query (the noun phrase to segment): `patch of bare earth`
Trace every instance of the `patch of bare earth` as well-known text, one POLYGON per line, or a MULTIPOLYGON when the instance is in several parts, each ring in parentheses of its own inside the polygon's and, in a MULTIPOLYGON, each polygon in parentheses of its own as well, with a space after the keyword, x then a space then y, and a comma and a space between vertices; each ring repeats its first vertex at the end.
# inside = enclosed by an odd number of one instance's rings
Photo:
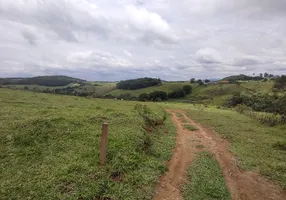
POLYGON ((177 135, 176 146, 171 159, 168 164, 168 172, 160 178, 160 181, 157 185, 154 200, 182 200, 181 185, 187 182, 187 170, 195 156, 197 152, 205 150, 210 151, 218 161, 222 169, 225 179, 233 200, 286 200, 286 192, 281 190, 277 185, 262 177, 257 172, 242 171, 237 165, 236 160, 232 153, 228 149, 229 145, 227 141, 221 138, 211 130, 205 129, 198 123, 192 120, 181 110, 166 110, 172 115, 172 119, 177 128, 177 135), (184 128, 184 125, 189 125, 187 124, 195 126, 198 130, 194 131, 190 131, 184 128), (183 118, 176 117, 176 113, 180 113, 183 117, 183 118))

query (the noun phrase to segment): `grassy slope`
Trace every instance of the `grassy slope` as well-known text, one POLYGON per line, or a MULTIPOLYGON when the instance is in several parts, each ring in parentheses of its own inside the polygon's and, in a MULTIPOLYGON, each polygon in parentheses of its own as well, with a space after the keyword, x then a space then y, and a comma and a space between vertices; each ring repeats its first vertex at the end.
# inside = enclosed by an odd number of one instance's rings
POLYGON ((76 89, 76 91, 82 92, 85 91, 89 92, 94 93, 96 97, 98 97, 107 94, 107 93, 116 89, 116 83, 112 82, 111 83, 105 82, 107 83, 100 82, 96 82, 94 83, 98 85, 94 85, 92 82, 91 84, 82 86, 76 89))
POLYGON ((273 81, 263 82, 252 81, 248 82, 243 82, 239 85, 235 84, 209 85, 205 86, 195 87, 194 86, 192 94, 189 95, 184 98, 184 100, 189 100, 204 99, 211 99, 211 102, 216 105, 223 105, 223 102, 234 93, 237 92, 251 93, 254 92, 270 92, 273 86, 274 82, 273 81))
POLYGON ((183 189, 183 195, 185 200, 230 200, 231 198, 223 176, 222 171, 219 164, 213 156, 208 152, 201 152, 197 154, 195 159, 192 163, 188 171, 188 175, 191 183, 185 185, 183 189))
POLYGON ((286 145, 286 132, 285 134, 286 125, 273 127, 269 127, 258 122, 246 116, 230 110, 224 110, 212 108, 196 107, 189 105, 165 103, 165 106, 173 108, 178 108, 185 109, 190 117, 196 120, 206 126, 213 127, 215 131, 231 142, 231 149, 237 157, 240 166, 248 170, 252 170, 259 171, 261 174, 279 182, 282 187, 286 188, 286 151, 274 146, 279 142, 286 145))
MULTIPOLYGON (((150 155, 142 151, 145 136, 142 128, 143 120, 134 110, 135 102, 130 102, 110 100, 99 100, 76 97, 8 90, 1 88, 0 93, 0 160, 1 173, 0 178, 0 199, 76 199, 81 196, 87 199, 95 199, 101 197, 108 197, 112 199, 152 199, 156 182, 161 174, 166 170, 165 161, 171 157, 171 150, 175 144, 175 128, 168 117, 164 126, 160 129, 154 129, 150 136, 153 144, 150 155), (103 121, 109 121, 109 137, 107 163, 104 167, 99 165, 99 143, 101 132, 101 125, 103 121), (112 176, 115 176, 120 173, 122 180, 118 182, 112 180, 112 176), (164 130, 168 130, 168 134, 164 134, 164 130)), ((162 109, 154 104, 150 104, 151 109, 159 116, 163 115, 162 109)))
POLYGON ((78 92, 82 92, 86 91, 87 92, 94 93, 96 97, 97 96, 100 96, 105 94, 111 91, 116 89, 116 83, 114 82, 89 82, 89 83, 82 86, 79 85, 81 84, 73 83, 69 84, 65 86, 56 86, 50 87, 46 86, 34 85, 3 85, 2 87, 12 88, 19 89, 23 90, 25 87, 29 89, 30 90, 39 91, 47 89, 50 89, 52 92, 54 89, 61 88, 72 87, 76 87, 76 91, 78 92))
POLYGON ((132 95, 133 96, 138 97, 140 94, 145 93, 149 93, 155 91, 163 91, 167 92, 167 93, 180 88, 180 89, 185 85, 190 83, 188 82, 166 82, 159 86, 154 86, 141 89, 133 90, 125 90, 117 89, 110 92, 107 94, 110 94, 114 96, 119 96, 122 94, 126 94, 128 93, 132 95))

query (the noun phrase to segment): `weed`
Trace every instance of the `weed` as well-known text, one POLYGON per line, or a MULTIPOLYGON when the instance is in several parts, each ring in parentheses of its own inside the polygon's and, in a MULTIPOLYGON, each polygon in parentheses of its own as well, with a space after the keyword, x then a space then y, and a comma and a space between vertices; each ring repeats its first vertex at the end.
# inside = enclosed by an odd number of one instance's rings
POLYGON ((184 125, 184 129, 185 128, 191 131, 195 131, 198 130, 195 126, 191 125, 184 125))

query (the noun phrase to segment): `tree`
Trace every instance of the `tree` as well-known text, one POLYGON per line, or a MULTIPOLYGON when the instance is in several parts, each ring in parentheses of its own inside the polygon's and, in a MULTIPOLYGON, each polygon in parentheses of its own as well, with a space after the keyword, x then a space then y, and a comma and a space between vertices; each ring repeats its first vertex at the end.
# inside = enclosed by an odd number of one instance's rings
POLYGON ((269 75, 266 71, 264 74, 264 78, 267 78, 269 75))
POLYGON ((150 93, 149 94, 149 100, 153 101, 166 100, 168 99, 168 96, 166 92, 162 91, 155 91, 150 93))
POLYGON ((191 78, 190 81, 190 83, 195 83, 195 78, 191 78))
POLYGON ((119 81, 121 82, 117 83, 117 87, 118 89, 133 90, 137 89, 144 88, 157 85, 161 85, 161 80, 159 79, 157 79, 145 77, 145 78, 132 79, 123 81, 119 81))
POLYGON ((168 97, 171 98, 183 98, 185 95, 185 93, 183 89, 178 89, 173 91, 169 93, 168 92, 168 97))
POLYGON ((279 90, 286 90, 286 75, 282 75, 282 76, 276 79, 275 82, 274 87, 273 85, 274 89, 279 90))
POLYGON ((204 82, 207 83, 209 83, 211 81, 207 79, 206 78, 204 82))
POLYGON ((263 74, 261 72, 259 76, 261 78, 263 78, 263 74))
POLYGON ((149 95, 147 93, 143 93, 141 94, 140 94, 138 98, 139 98, 140 101, 148 101, 149 99, 149 95))
POLYGON ((199 85, 200 86, 204 84, 200 78, 198 81, 197 79, 197 82, 199 85))
POLYGON ((190 94, 192 91, 192 86, 188 85, 184 85, 183 88, 183 92, 184 90, 185 94, 190 94))

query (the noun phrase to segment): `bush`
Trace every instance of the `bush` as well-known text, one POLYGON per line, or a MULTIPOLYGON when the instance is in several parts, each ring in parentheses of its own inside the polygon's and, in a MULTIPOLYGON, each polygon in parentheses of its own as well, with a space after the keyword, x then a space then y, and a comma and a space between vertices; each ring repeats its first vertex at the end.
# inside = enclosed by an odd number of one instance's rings
POLYGON ((168 99, 168 96, 166 92, 162 91, 156 91, 149 93, 149 100, 153 101, 157 101, 166 100, 168 99))
POLYGON ((280 76, 282 77, 277 78, 273 87, 275 89, 279 91, 281 91, 286 90, 286 76, 284 75, 280 76))
POLYGON ((247 95, 238 93, 234 93, 232 97, 227 100, 226 105, 226 106, 230 107, 234 107, 240 104, 243 104, 251 108, 255 111, 273 113, 282 115, 286 115, 286 95, 268 94, 257 94, 247 95))
POLYGON ((168 92, 168 97, 171 98, 183 98, 185 95, 185 93, 183 89, 178 89, 173 91, 169 93, 168 92))
POLYGON ((139 95, 138 99, 141 101, 148 101, 149 99, 149 94, 145 93, 143 93, 139 95))
POLYGON ((246 111, 251 111, 251 108, 250 108, 243 104, 238 104, 235 108, 235 109, 237 112, 242 114, 246 111))
POLYGON ((187 94, 191 94, 192 90, 192 86, 188 85, 184 85, 183 88, 183 89, 186 95, 187 94))

